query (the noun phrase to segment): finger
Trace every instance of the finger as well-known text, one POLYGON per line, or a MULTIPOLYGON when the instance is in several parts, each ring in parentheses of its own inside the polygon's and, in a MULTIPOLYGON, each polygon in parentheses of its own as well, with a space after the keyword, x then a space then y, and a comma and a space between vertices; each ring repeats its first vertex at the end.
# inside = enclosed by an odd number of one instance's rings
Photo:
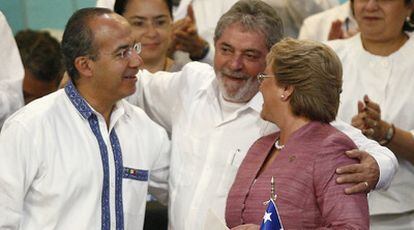
POLYGON ((357 183, 364 182, 365 180, 365 176, 363 173, 359 172, 355 173, 353 173, 343 174, 340 175, 336 178, 336 182, 339 184, 345 184, 352 183, 356 184, 357 183))
POLYGON ((365 128, 365 123, 363 119, 363 116, 360 116, 363 114, 359 114, 355 116, 354 116, 351 121, 351 125, 361 130, 365 128))
POLYGON ((369 98, 368 95, 366 95, 364 96, 364 100, 365 102, 367 107, 372 108, 374 110, 379 112, 380 111, 380 107, 378 103, 376 103, 369 98))
POLYGON ((195 19, 194 12, 192 6, 192 4, 189 4, 187 10, 187 17, 188 17, 190 18, 192 22, 193 22, 197 21, 195 19))
POLYGON ((377 129, 379 122, 377 120, 369 118, 370 117, 366 117, 365 120, 365 124, 369 127, 375 129, 377 129))
POLYGON ((367 117, 371 117, 369 118, 376 120, 380 120, 381 118, 380 111, 371 107, 367 106, 366 105, 365 109, 364 109, 367 115, 367 117))
POLYGON ((364 112, 365 105, 364 102, 360 101, 358 101, 357 105, 358 109, 358 113, 360 113, 364 112))
POLYGON ((350 164, 352 165, 347 165, 339 167, 336 169, 336 173, 341 175, 344 174, 349 174, 358 173, 362 171, 360 164, 350 164))
POLYGON ((332 40, 339 39, 343 37, 343 34, 341 26, 342 26, 342 22, 339 20, 335 20, 337 21, 332 22, 330 30, 328 36, 328 40, 332 40))
POLYGON ((182 30, 182 28, 184 28, 186 23, 184 19, 180 19, 178 20, 173 23, 173 31, 178 30, 182 30))
POLYGON ((372 128, 369 128, 361 130, 363 134, 369 138, 373 139, 372 138, 375 133, 375 130, 372 128))
POLYGON ((359 183, 345 189, 345 193, 349 195, 349 194, 362 193, 366 193, 370 191, 369 185, 368 188, 365 182, 360 182, 362 183, 359 183))

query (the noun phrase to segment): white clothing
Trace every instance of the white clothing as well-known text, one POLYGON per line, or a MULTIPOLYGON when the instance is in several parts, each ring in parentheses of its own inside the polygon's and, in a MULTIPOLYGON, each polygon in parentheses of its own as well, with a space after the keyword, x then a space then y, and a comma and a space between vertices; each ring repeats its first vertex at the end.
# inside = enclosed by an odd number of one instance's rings
POLYGON ((1 49, 0 56, 1 63, 0 70, 0 81, 11 79, 23 79, 24 75, 24 68, 20 56, 19 51, 12 32, 3 13, 0 10, 0 33, 1 37, 0 42, 0 51, 1 49))
MULTIPOLYGON (((300 30, 298 38, 301 39, 307 39, 324 42, 328 40, 329 33, 331 29, 332 22, 339 19, 343 22, 348 18, 349 22, 348 25, 348 29, 355 29, 358 27, 356 22, 352 14, 350 5, 350 1, 343 4, 317 14, 311 16, 305 19, 300 30)), ((346 26, 344 26, 344 30, 346 31, 346 26)))
POLYGON ((285 36, 297 38, 299 31, 304 19, 311 15, 331 8, 339 4, 338 0, 283 0, 262 0, 269 4, 273 8, 274 8, 282 20, 283 21, 284 31, 285 36))
MULTIPOLYGON (((183 67, 181 72, 174 73, 160 72, 152 74, 146 71, 140 73, 136 94, 127 99, 134 104, 138 104, 156 120, 172 133, 172 150, 170 170, 170 178, 169 225, 170 229, 184 230, 203 229, 207 212, 210 208, 223 222, 227 196, 236 174, 239 166, 252 143, 261 137, 277 130, 276 126, 261 119, 259 115, 263 100, 260 93, 228 117, 223 117, 218 97, 219 91, 214 71, 211 66, 196 62, 192 62, 183 67)), ((375 156, 381 167, 381 174, 380 183, 384 187, 392 177, 396 169, 392 163, 396 160, 389 150, 380 146, 373 141, 369 141, 357 130, 343 123, 336 123, 338 125, 351 131, 351 136, 357 145, 363 149, 371 145, 369 152, 376 152, 375 156), (366 146, 360 146, 363 141, 366 146), (383 168, 384 164, 390 166, 383 168)))
POLYGON ((9 80, 0 81, 0 129, 7 118, 12 114, 19 109, 24 106, 23 89, 23 79, 7 79, 9 80))
POLYGON ((96 5, 96 7, 99 7, 108 8, 112 10, 113 10, 115 2, 115 0, 97 0, 96 5))
MULTIPOLYGON (((387 57, 377 56, 370 53, 365 50, 362 45, 360 33, 349 39, 333 41, 329 43, 336 52, 342 62, 343 68, 343 91, 341 95, 341 102, 338 114, 337 116, 349 124, 353 116, 357 114, 357 100, 363 100, 364 94, 368 95, 371 99, 380 105, 381 109, 381 118, 386 121, 392 123, 405 130, 414 130, 414 118, 413 114, 414 102, 414 94, 411 93, 414 88, 414 59, 411 57, 414 52, 414 39, 413 34, 409 34, 410 38, 400 49, 387 57)), ((387 191, 374 191, 369 194, 369 201, 370 215, 403 213, 414 210, 414 166, 406 160, 399 158, 399 169, 395 177, 387 191)))
POLYGON ((66 88, 34 101, 21 109, 7 120, 0 135, 0 229, 117 229, 121 226, 119 221, 123 219, 124 229, 142 229, 147 195, 147 190, 161 199, 166 200, 170 143, 164 130, 149 119, 143 111, 123 100, 117 103, 111 115, 109 127, 107 126, 103 116, 91 109, 70 83, 66 88))

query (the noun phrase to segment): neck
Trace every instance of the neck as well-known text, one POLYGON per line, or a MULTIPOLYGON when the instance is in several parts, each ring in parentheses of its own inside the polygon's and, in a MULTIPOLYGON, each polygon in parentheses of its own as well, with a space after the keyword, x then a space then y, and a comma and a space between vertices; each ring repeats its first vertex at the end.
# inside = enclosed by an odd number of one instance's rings
POLYGON ((395 37, 385 40, 377 40, 373 39, 365 38, 361 35, 361 39, 364 49, 371 53, 372 54, 380 56, 388 56, 396 51, 402 47, 408 39, 408 36, 404 33, 402 31, 402 33, 395 37))
POLYGON ((79 93, 88 103, 91 107, 103 116, 107 125, 107 127, 109 127, 110 119, 111 114, 113 109, 116 102, 112 102, 113 100, 104 95, 103 96, 97 93, 97 90, 91 90, 90 87, 87 87, 81 84, 77 84, 77 89, 79 93))
POLYGON ((166 57, 165 58, 153 60, 146 60, 144 63, 143 68, 148 70, 149 72, 154 73, 160 71, 167 71, 170 66, 171 66, 172 62, 172 61, 170 58, 166 57))
POLYGON ((280 116, 283 117, 280 121, 276 122, 275 122, 280 129, 280 133, 279 142, 280 145, 284 145, 288 140, 289 138, 294 132, 310 122, 310 120, 306 118, 302 117, 298 117, 289 112, 289 114, 285 114, 285 116, 280 116))

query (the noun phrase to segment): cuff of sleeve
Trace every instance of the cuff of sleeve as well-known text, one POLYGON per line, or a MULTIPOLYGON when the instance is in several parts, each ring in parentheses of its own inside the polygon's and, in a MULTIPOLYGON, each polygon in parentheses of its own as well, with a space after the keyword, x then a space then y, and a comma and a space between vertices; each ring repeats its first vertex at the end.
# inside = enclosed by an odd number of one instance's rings
POLYGON ((384 147, 384 151, 381 152, 376 154, 372 154, 370 153, 372 157, 376 160, 379 167, 380 173, 379 179, 377 184, 375 188, 375 190, 386 190, 390 186, 391 182, 395 175, 397 171, 398 167, 398 162, 396 158, 392 152, 388 149, 384 147))

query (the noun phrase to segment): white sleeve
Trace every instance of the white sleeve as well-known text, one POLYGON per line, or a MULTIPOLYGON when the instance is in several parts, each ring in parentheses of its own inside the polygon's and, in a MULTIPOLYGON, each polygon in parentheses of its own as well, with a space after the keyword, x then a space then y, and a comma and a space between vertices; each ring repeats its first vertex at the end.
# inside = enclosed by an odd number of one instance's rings
POLYGON ((15 122, 6 122, 0 135, 0 218, 0 229, 19 229, 21 220, 23 215, 24 200, 27 192, 35 179, 38 172, 38 161, 36 158, 35 149, 32 143, 35 138, 26 131, 23 126, 15 122))
POLYGON ((10 28, 4 15, 0 12, 0 32, 1 36, 0 43, 0 50, 1 48, 0 57, 1 62, 0 71, 0 81, 7 79, 22 79, 24 76, 24 68, 20 56, 19 51, 12 32, 10 28))
POLYGON ((380 172, 380 177, 375 189, 387 189, 389 186, 398 168, 398 162, 394 154, 387 148, 380 145, 375 141, 367 138, 360 132, 360 130, 338 119, 330 123, 339 130, 344 133, 352 139, 359 149, 367 152, 374 157, 377 162, 379 166, 380 172))
POLYGON ((169 72, 159 72, 152 74, 145 70, 140 72, 138 76, 137 89, 135 93, 126 99, 132 104, 141 107, 151 119, 155 121, 162 126, 169 132, 171 132, 172 124, 172 120, 177 108, 180 109, 185 106, 187 99, 191 98, 195 91, 196 91, 211 77, 210 73, 214 73, 211 66, 197 62, 190 62, 184 66, 180 72, 171 73, 169 72))
POLYGON ((161 139, 161 144, 158 143, 159 149, 159 153, 157 159, 154 164, 150 171, 149 186, 149 193, 155 197, 156 197, 159 202, 167 206, 168 198, 168 179, 169 175, 170 153, 171 147, 170 142, 166 133, 163 129, 159 137, 156 137, 161 139))
POLYGON ((312 34, 313 31, 311 27, 309 18, 306 18, 303 23, 301 27, 299 32, 298 39, 306 39, 315 40, 314 36, 312 34))

